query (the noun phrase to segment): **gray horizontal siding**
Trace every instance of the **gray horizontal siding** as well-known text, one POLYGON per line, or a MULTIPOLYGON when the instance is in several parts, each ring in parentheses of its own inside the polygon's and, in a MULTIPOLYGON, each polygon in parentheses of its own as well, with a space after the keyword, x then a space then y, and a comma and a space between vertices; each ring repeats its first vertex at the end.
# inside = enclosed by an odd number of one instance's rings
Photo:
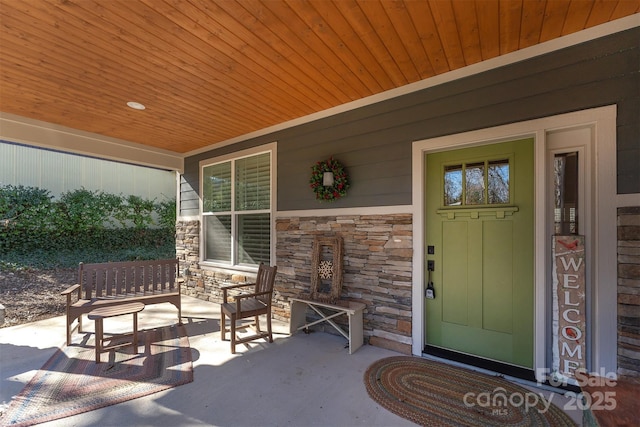
POLYGON ((411 204, 411 145, 413 141, 613 104, 618 104, 617 131, 617 178, 618 193, 640 193, 640 55, 640 28, 627 31, 406 95, 212 151, 189 158, 185 163, 185 200, 192 200, 198 187, 198 161, 272 141, 278 141, 278 210, 289 210, 344 207, 403 205, 411 204), (331 155, 340 160, 349 172, 351 184, 347 197, 332 203, 318 203, 308 185, 312 164, 331 155))
MULTIPOLYGON (((194 216, 198 214, 199 210, 199 201, 197 192, 194 189, 189 181, 188 182, 183 174, 180 178, 180 192, 181 196, 180 205, 180 211, 179 215, 184 216, 194 216)), ((191 182, 197 182, 197 177, 196 180, 191 182)))

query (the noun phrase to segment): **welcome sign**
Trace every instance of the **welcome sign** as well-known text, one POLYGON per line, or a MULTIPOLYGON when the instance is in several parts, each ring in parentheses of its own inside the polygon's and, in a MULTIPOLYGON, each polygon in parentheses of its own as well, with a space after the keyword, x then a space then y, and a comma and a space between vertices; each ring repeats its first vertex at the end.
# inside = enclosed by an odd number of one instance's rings
POLYGON ((581 369, 586 369, 586 303, 585 264, 584 236, 572 235, 554 235, 553 240, 553 354, 552 372, 559 376, 575 380, 575 371, 581 369))

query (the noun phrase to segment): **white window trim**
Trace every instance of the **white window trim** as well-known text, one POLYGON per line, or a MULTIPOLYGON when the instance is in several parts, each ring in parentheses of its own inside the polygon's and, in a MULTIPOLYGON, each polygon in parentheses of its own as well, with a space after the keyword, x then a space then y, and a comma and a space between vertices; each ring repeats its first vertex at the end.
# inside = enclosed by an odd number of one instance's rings
POLYGON ((535 253, 534 370, 546 368, 545 347, 545 281, 547 262, 544 251, 546 211, 546 139, 547 133, 559 129, 590 125, 594 126, 594 136, 595 170, 591 171, 594 181, 593 218, 596 243, 594 258, 599 262, 593 267, 595 284, 593 296, 595 301, 592 323, 594 327, 593 333, 592 367, 615 373, 617 369, 617 308, 616 297, 617 289, 616 226, 617 208, 632 197, 616 197, 616 105, 606 106, 501 126, 414 142, 412 148, 412 198, 414 246, 413 250, 412 335, 412 354, 421 355, 425 345, 424 331, 425 311, 424 294, 424 178, 425 174, 424 155, 429 152, 447 150, 457 147, 480 145, 526 137, 534 137, 535 187, 535 227, 534 235, 535 253))
POLYGON ((270 216, 270 256, 271 264, 275 264, 275 250, 276 244, 275 223, 276 217, 275 212, 277 204, 277 191, 276 187, 277 177, 277 142, 270 143, 239 151, 223 155, 202 160, 199 163, 199 233, 201 237, 199 243, 199 258, 200 266, 204 269, 214 269, 217 271, 234 273, 235 272, 257 272, 257 266, 237 265, 232 265, 204 260, 205 249, 203 207, 203 168, 215 164, 252 156, 264 153, 270 153, 270 205, 268 209, 270 216))

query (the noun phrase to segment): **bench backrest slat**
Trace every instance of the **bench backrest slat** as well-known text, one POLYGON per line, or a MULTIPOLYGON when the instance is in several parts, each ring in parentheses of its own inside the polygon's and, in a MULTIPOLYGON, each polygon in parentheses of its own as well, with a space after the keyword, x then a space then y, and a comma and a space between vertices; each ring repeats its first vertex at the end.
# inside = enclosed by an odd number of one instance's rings
POLYGON ((104 294, 107 296, 112 295, 114 291, 114 285, 113 281, 109 280, 108 275, 108 270, 96 270, 96 285, 99 289, 100 287, 104 289, 104 294))
POLYGON ((91 299, 95 297, 113 297, 126 294, 137 293, 150 294, 156 292, 177 290, 178 259, 173 259, 159 260, 86 264, 81 263, 79 267, 78 281, 85 299, 91 299))
POLYGON ((115 285, 115 291, 114 295, 119 295, 123 293, 122 278, 122 276, 118 270, 118 268, 114 266, 113 270, 110 267, 108 271, 111 271, 112 279, 114 281, 115 285))
POLYGON ((112 269, 106 268, 104 268, 102 272, 98 274, 105 276, 105 282, 107 289, 107 295, 113 295, 116 291, 117 293, 116 286, 115 277, 115 273, 112 269))
POLYGON ((151 265, 146 265, 142 267, 143 272, 142 285, 142 291, 146 293, 150 290, 149 289, 151 282, 151 275, 152 269, 151 265))
POLYGON ((154 292, 158 290, 158 285, 161 280, 162 280, 161 276, 162 270, 161 272, 161 267, 154 265, 152 268, 152 282, 150 290, 150 292, 154 292))
POLYGON ((144 267, 142 266, 137 266, 133 268, 134 279, 133 280, 134 287, 133 290, 136 294, 142 293, 142 292, 143 286, 142 288, 143 283, 142 281, 144 278, 144 267))
POLYGON ((175 268, 170 268, 170 266, 166 265, 168 273, 168 279, 166 283, 167 288, 168 287, 170 286, 175 287, 176 277, 177 273, 177 269, 175 268))
POLYGON ((166 268, 163 264, 160 267, 160 279, 156 286, 157 286, 157 290, 163 290, 164 286, 164 283, 166 283, 168 279, 168 273, 166 268))
POLYGON ((91 283, 93 282, 91 278, 87 276, 90 274, 83 269, 83 263, 79 263, 78 280, 78 284, 80 285, 81 293, 85 299, 91 299, 92 295, 92 287, 91 283))
MULTIPOLYGON (((93 270, 95 271, 87 272, 93 275, 94 273, 95 275, 95 284, 96 296, 98 297, 102 297, 103 295, 103 289, 105 284, 104 275, 99 271, 93 270)), ((109 292, 107 288, 106 293, 107 295, 109 292)))
POLYGON ((124 293, 129 294, 133 292, 133 283, 134 279, 133 274, 133 266, 122 266, 121 270, 123 274, 124 286, 124 293))

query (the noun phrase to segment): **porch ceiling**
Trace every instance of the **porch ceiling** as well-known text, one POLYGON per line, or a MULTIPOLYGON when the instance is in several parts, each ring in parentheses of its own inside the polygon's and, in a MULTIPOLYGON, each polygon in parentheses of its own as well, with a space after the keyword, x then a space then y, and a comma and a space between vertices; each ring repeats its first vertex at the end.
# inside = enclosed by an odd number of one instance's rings
POLYGON ((421 1, 295 0, 291 1, 113 0, 0 0, 0 111, 182 154, 444 73, 640 12, 640 0, 437 0, 421 1), (127 100, 146 104, 145 112, 126 107, 127 100))

